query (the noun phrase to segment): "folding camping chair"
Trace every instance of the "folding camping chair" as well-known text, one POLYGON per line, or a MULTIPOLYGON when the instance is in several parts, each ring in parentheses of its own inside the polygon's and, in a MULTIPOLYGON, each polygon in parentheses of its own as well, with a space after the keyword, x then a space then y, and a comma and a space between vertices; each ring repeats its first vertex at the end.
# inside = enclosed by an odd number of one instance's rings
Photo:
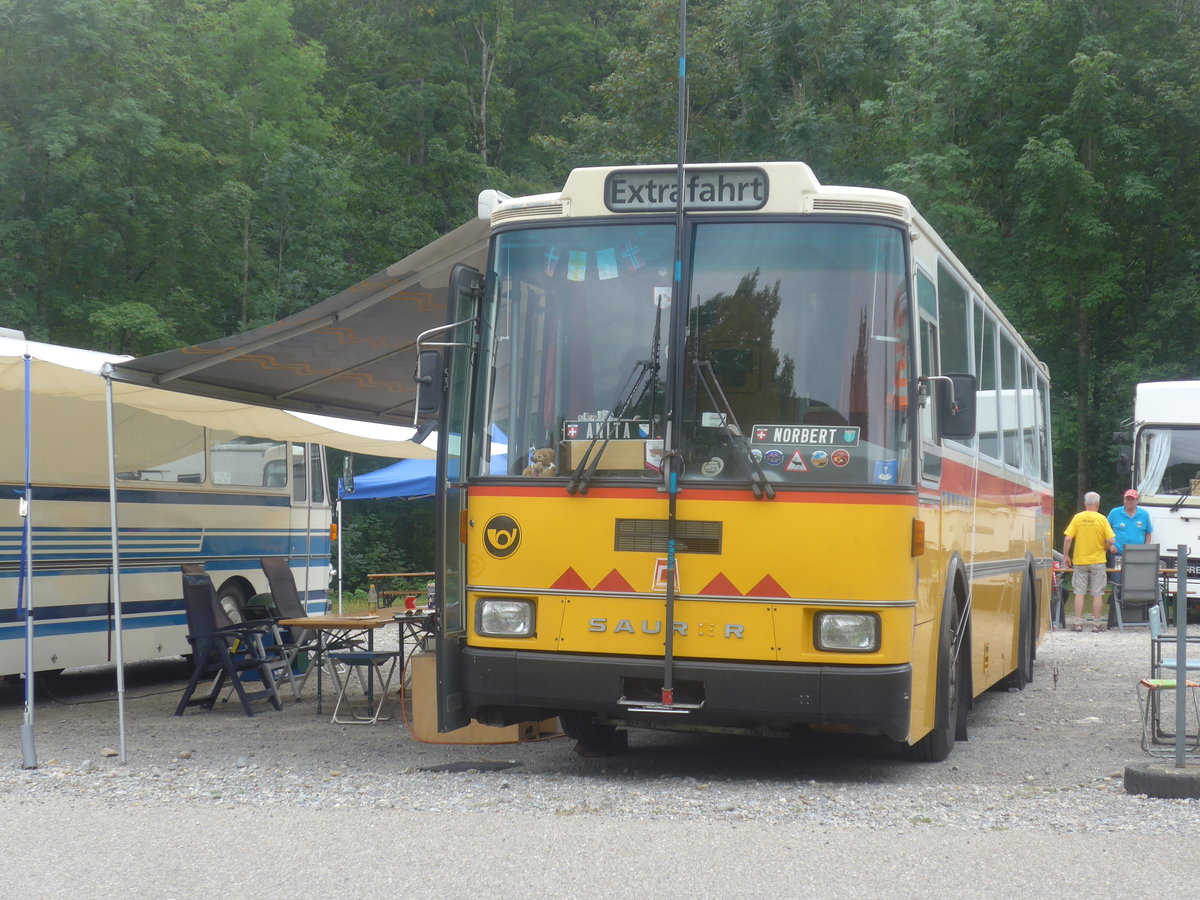
MULTIPOLYGON (((307 618, 308 614, 304 603, 300 600, 296 583, 287 559, 278 556, 261 558, 260 565, 267 578, 276 616, 275 620, 307 618)), ((293 676, 292 685, 294 696, 298 699, 315 665, 325 664, 323 660, 317 658, 320 649, 317 630, 292 627, 284 630, 275 625, 275 636, 282 653, 288 661, 290 672, 294 673, 300 664, 299 659, 303 653, 309 660, 298 685, 293 676)), ((333 649, 353 649, 355 647, 324 647, 326 651, 333 649)))
MULTIPOLYGON (((218 596, 214 603, 214 617, 218 628, 245 623, 253 619, 253 624, 265 626, 269 630, 270 641, 265 640, 266 632, 263 643, 265 652, 277 661, 271 668, 277 684, 281 678, 289 683, 295 700, 299 700, 299 691, 292 665, 292 657, 288 653, 288 647, 285 637, 273 620, 252 617, 233 594, 218 596)), ((205 563, 181 564, 181 569, 184 575, 206 575, 205 563)), ((232 684, 229 689, 230 695, 234 689, 232 684)), ((224 699, 228 701, 228 694, 224 699)))
POLYGON ((266 652, 262 639, 268 628, 262 623, 240 623, 218 624, 218 606, 215 589, 209 576, 189 565, 183 575, 183 591, 189 632, 187 638, 193 649, 193 672, 174 714, 180 717, 188 706, 199 705, 211 711, 226 678, 230 680, 247 716, 254 716, 250 702, 267 699, 277 711, 281 709, 272 668, 281 662, 282 656, 266 652), (256 671, 263 687, 256 691, 247 691, 241 677, 244 672, 256 671), (193 696, 199 681, 216 676, 209 693, 201 697, 193 696))
MULTIPOLYGON (((1175 678, 1145 678, 1140 680, 1137 690, 1142 717, 1142 749, 1152 756, 1170 756, 1176 752, 1173 746, 1168 749, 1162 745, 1175 742, 1175 733, 1162 731, 1160 720, 1162 705, 1161 694, 1179 689, 1175 678)), ((1184 680, 1185 700, 1184 715, 1191 717, 1193 724, 1200 724, 1200 705, 1197 701, 1196 691, 1200 684, 1191 680, 1184 680)), ((1188 732, 1186 720, 1184 726, 1185 752, 1193 756, 1200 747, 1200 731, 1188 732)), ((1179 729, 1179 722, 1174 726, 1179 729)))
POLYGON ((342 650, 329 652, 328 656, 331 663, 330 672, 338 691, 337 698, 331 721, 340 724, 370 724, 389 719, 391 715, 381 715, 387 706, 387 694, 399 665, 401 651, 342 650), (357 673, 357 679, 363 692, 363 712, 356 712, 348 695, 352 672, 357 673), (339 671, 339 667, 345 667, 344 673, 339 671))
POLYGON ((1155 544, 1127 545, 1122 553, 1121 585, 1114 585, 1111 595, 1111 602, 1116 615, 1118 630, 1122 632, 1125 625, 1144 627, 1149 625, 1148 618, 1137 621, 1125 622, 1123 613, 1127 610, 1147 611, 1150 606, 1159 604, 1161 597, 1161 589, 1159 579, 1159 545, 1155 544))

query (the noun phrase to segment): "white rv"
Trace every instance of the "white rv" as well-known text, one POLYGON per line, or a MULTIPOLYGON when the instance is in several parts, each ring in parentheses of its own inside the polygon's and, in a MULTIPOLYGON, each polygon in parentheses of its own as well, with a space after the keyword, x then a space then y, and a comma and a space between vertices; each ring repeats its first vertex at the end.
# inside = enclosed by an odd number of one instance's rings
POLYGON ((1182 544, 1188 547, 1188 598, 1200 598, 1200 381, 1141 383, 1136 388, 1133 429, 1132 485, 1140 494, 1139 504, 1149 512, 1153 523, 1153 541, 1159 545, 1163 566, 1173 568, 1177 560, 1177 547, 1182 544))

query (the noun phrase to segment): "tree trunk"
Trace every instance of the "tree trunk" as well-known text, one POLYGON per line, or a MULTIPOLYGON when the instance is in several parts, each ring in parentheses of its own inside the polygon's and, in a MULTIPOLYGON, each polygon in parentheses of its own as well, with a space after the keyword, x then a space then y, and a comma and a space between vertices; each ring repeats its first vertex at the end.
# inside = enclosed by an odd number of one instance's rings
POLYGON ((1077 347, 1076 408, 1077 432, 1077 495, 1075 499, 1076 506, 1082 503, 1083 494, 1090 490, 1090 456, 1088 447, 1089 435, 1090 387, 1090 369, 1092 349, 1089 313, 1081 302, 1077 301, 1077 311, 1076 320, 1078 324, 1077 347))
POLYGON ((250 216, 248 212, 243 219, 243 233, 242 238, 243 260, 242 287, 239 302, 239 319, 242 326, 248 324, 248 302, 250 258, 250 216))

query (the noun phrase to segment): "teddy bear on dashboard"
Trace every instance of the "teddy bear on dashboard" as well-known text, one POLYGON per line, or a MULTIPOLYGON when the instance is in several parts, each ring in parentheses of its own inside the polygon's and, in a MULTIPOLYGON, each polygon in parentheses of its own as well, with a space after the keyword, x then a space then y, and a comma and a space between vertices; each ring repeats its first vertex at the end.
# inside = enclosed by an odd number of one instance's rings
POLYGON ((551 448, 534 449, 531 454, 531 462, 523 471, 523 476, 538 477, 555 476, 558 471, 554 461, 554 452, 551 448))

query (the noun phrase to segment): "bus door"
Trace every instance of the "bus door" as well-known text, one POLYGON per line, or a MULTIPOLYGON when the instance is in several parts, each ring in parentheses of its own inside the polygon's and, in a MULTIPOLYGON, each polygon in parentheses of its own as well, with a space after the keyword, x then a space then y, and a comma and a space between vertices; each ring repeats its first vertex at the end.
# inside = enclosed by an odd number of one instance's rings
MULTIPOLYGON (((920 451, 918 455, 920 494, 919 514, 925 524, 926 556, 920 561, 921 585, 918 602, 928 607, 920 610, 922 617, 935 613, 931 598, 941 595, 938 587, 942 574, 938 562, 942 545, 941 524, 943 450, 938 427, 935 382, 926 381, 929 392, 918 406, 920 451)), ((919 371, 920 376, 935 376, 940 374, 937 297, 934 282, 918 269, 917 276, 919 371)))
POLYGON ((321 446, 317 444, 291 444, 292 472, 292 501, 289 526, 288 557, 301 557, 304 562, 303 573, 296 581, 307 610, 314 613, 320 611, 312 609, 313 594, 322 592, 324 581, 318 573, 325 567, 327 528, 326 516, 322 514, 326 504, 326 476, 321 446), (314 528, 321 530, 314 538, 314 528), (314 564, 319 571, 314 573, 314 564))
POLYGON ((440 413, 438 446, 436 512, 436 581, 438 624, 436 631, 438 719, 439 732, 450 731, 469 724, 462 695, 462 656, 466 642, 466 554, 465 535, 468 500, 466 486, 473 443, 470 419, 472 375, 477 351, 479 306, 482 295, 482 275, 467 265, 457 264, 452 271, 447 301, 448 325, 418 347, 439 347, 438 351, 420 349, 418 412, 440 413))

